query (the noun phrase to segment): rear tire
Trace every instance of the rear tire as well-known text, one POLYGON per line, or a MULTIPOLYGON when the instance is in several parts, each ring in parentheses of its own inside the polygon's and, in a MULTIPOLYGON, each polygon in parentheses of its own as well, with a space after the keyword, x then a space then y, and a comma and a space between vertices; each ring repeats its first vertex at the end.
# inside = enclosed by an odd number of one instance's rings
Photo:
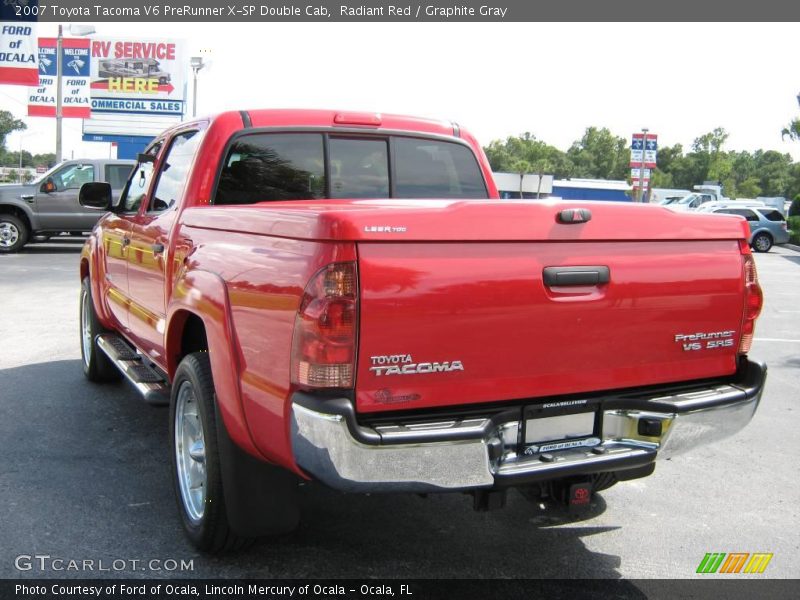
POLYGON ((79 332, 81 343, 81 355, 84 374, 89 381, 98 382, 113 381, 121 378, 121 373, 111 361, 97 346, 95 339, 97 335, 109 332, 98 320, 92 299, 90 281, 87 277, 82 280, 79 305, 79 332))
POLYGON ((13 215, 4 213, 0 215, 0 253, 14 253, 19 251, 27 243, 30 232, 28 228, 22 220, 13 215))
POLYGON ((199 550, 211 553, 219 553, 240 549, 251 543, 254 539, 237 535, 230 526, 224 497, 215 408, 215 391, 208 354, 204 352, 196 352, 186 356, 179 365, 173 382, 170 409, 171 437, 171 458, 174 488, 183 526, 190 541, 199 550))
POLYGON ((769 252, 773 244, 772 238, 768 233, 761 232, 754 237, 752 241, 751 245, 756 252, 769 252))

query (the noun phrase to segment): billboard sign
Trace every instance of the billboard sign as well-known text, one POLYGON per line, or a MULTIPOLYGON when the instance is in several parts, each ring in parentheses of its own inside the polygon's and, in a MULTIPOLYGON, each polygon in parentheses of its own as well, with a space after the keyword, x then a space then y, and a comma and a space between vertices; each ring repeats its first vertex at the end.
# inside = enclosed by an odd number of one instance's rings
POLYGON ((3 0, 0 6, 0 84, 36 86, 40 80, 37 65, 37 17, 39 13, 38 0, 30 0, 24 4, 7 0, 3 0))
POLYGON ((30 88, 28 103, 28 116, 47 117, 56 117, 56 99, 57 75, 60 64, 62 76, 62 117, 87 118, 91 115, 89 90, 90 58, 90 43, 88 39, 77 39, 63 38, 61 57, 57 57, 57 38, 40 38, 38 54, 39 72, 39 86, 30 88))
POLYGON ((92 119, 84 123, 84 134, 154 135, 167 127, 180 121, 185 111, 185 85, 184 76, 186 69, 183 54, 183 45, 180 41, 146 38, 127 39, 115 38, 94 38, 91 43, 91 103, 92 119))

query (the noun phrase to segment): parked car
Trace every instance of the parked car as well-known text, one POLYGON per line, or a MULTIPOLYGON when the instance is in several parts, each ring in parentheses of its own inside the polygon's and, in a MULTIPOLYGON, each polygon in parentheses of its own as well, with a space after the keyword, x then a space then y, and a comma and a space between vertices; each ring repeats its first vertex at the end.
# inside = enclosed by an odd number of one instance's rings
POLYGON ((18 252, 27 242, 37 239, 41 241, 62 232, 77 234, 90 231, 105 212, 83 206, 79 202, 79 191, 84 182, 109 182, 114 200, 118 197, 126 182, 135 162, 130 160, 91 159, 65 161, 54 167, 33 183, 0 185, 0 253, 18 252))
POLYGON ((768 252, 774 244, 784 244, 789 242, 790 235, 788 230, 787 223, 782 213, 777 209, 763 205, 759 206, 749 203, 745 206, 736 206, 729 202, 702 212, 713 214, 734 215, 742 216, 747 220, 751 233, 749 241, 752 248, 758 252, 768 252))
MULTIPOLYGON (((534 501, 586 507, 593 492, 653 473, 656 461, 735 433, 749 422, 759 404, 767 367, 747 358, 762 298, 745 222, 716 216, 677 214, 658 206, 578 201, 501 201, 479 141, 455 123, 383 114, 288 110, 231 111, 178 125, 158 136, 141 156, 116 209, 107 183, 86 183, 81 192, 83 204, 108 211, 85 243, 79 262, 81 365, 89 381, 127 378, 148 403, 169 404, 171 473, 180 518, 191 542, 200 550, 218 552, 241 547, 251 537, 291 531, 298 523, 297 482, 315 480, 344 492, 468 492, 477 511, 503 507, 509 487, 534 501)), ((684 490, 716 499, 720 490, 684 490)))
POLYGON ((716 196, 710 193, 695 192, 687 195, 677 200, 664 205, 673 210, 681 212, 684 211, 692 211, 698 209, 703 204, 717 200, 716 196))

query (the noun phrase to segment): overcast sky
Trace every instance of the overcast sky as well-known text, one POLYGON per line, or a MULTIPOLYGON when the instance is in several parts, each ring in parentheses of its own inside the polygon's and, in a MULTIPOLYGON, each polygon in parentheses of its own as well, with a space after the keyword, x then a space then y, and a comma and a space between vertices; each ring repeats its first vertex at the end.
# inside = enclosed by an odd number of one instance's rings
MULTIPOLYGON (((527 131, 564 150, 590 125, 605 126, 624 138, 645 126, 659 135, 659 146, 682 143, 687 150, 694 138, 720 125, 731 134, 726 148, 739 150, 772 149, 790 153, 800 161, 800 144, 781 141, 780 129, 800 113, 796 96, 800 90, 796 24, 549 24, 377 23, 235 24, 96 24, 98 36, 183 38, 187 57, 210 48, 213 64, 198 77, 198 115, 230 109, 278 107, 332 108, 406 114, 453 120, 472 131, 482 143, 527 131)), ((28 123, 22 145, 35 153, 54 151, 54 119, 25 117, 27 87, 1 86, 0 104, 28 123)), ((64 119, 64 157, 108 157, 109 144, 81 142, 81 120, 64 119)), ((55 35, 55 24, 40 24, 40 36, 55 35)), ((19 133, 8 138, 7 148, 19 149, 19 133)))

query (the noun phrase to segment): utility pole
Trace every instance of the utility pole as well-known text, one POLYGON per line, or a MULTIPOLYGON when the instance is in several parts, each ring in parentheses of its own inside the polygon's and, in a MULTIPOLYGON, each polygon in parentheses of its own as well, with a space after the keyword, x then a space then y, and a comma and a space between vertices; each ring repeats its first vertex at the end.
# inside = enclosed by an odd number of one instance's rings
POLYGON ((58 30, 56 56, 56 68, 57 72, 56 83, 56 155, 55 159, 57 164, 62 161, 62 92, 62 63, 63 31, 62 25, 58 24, 58 30))

